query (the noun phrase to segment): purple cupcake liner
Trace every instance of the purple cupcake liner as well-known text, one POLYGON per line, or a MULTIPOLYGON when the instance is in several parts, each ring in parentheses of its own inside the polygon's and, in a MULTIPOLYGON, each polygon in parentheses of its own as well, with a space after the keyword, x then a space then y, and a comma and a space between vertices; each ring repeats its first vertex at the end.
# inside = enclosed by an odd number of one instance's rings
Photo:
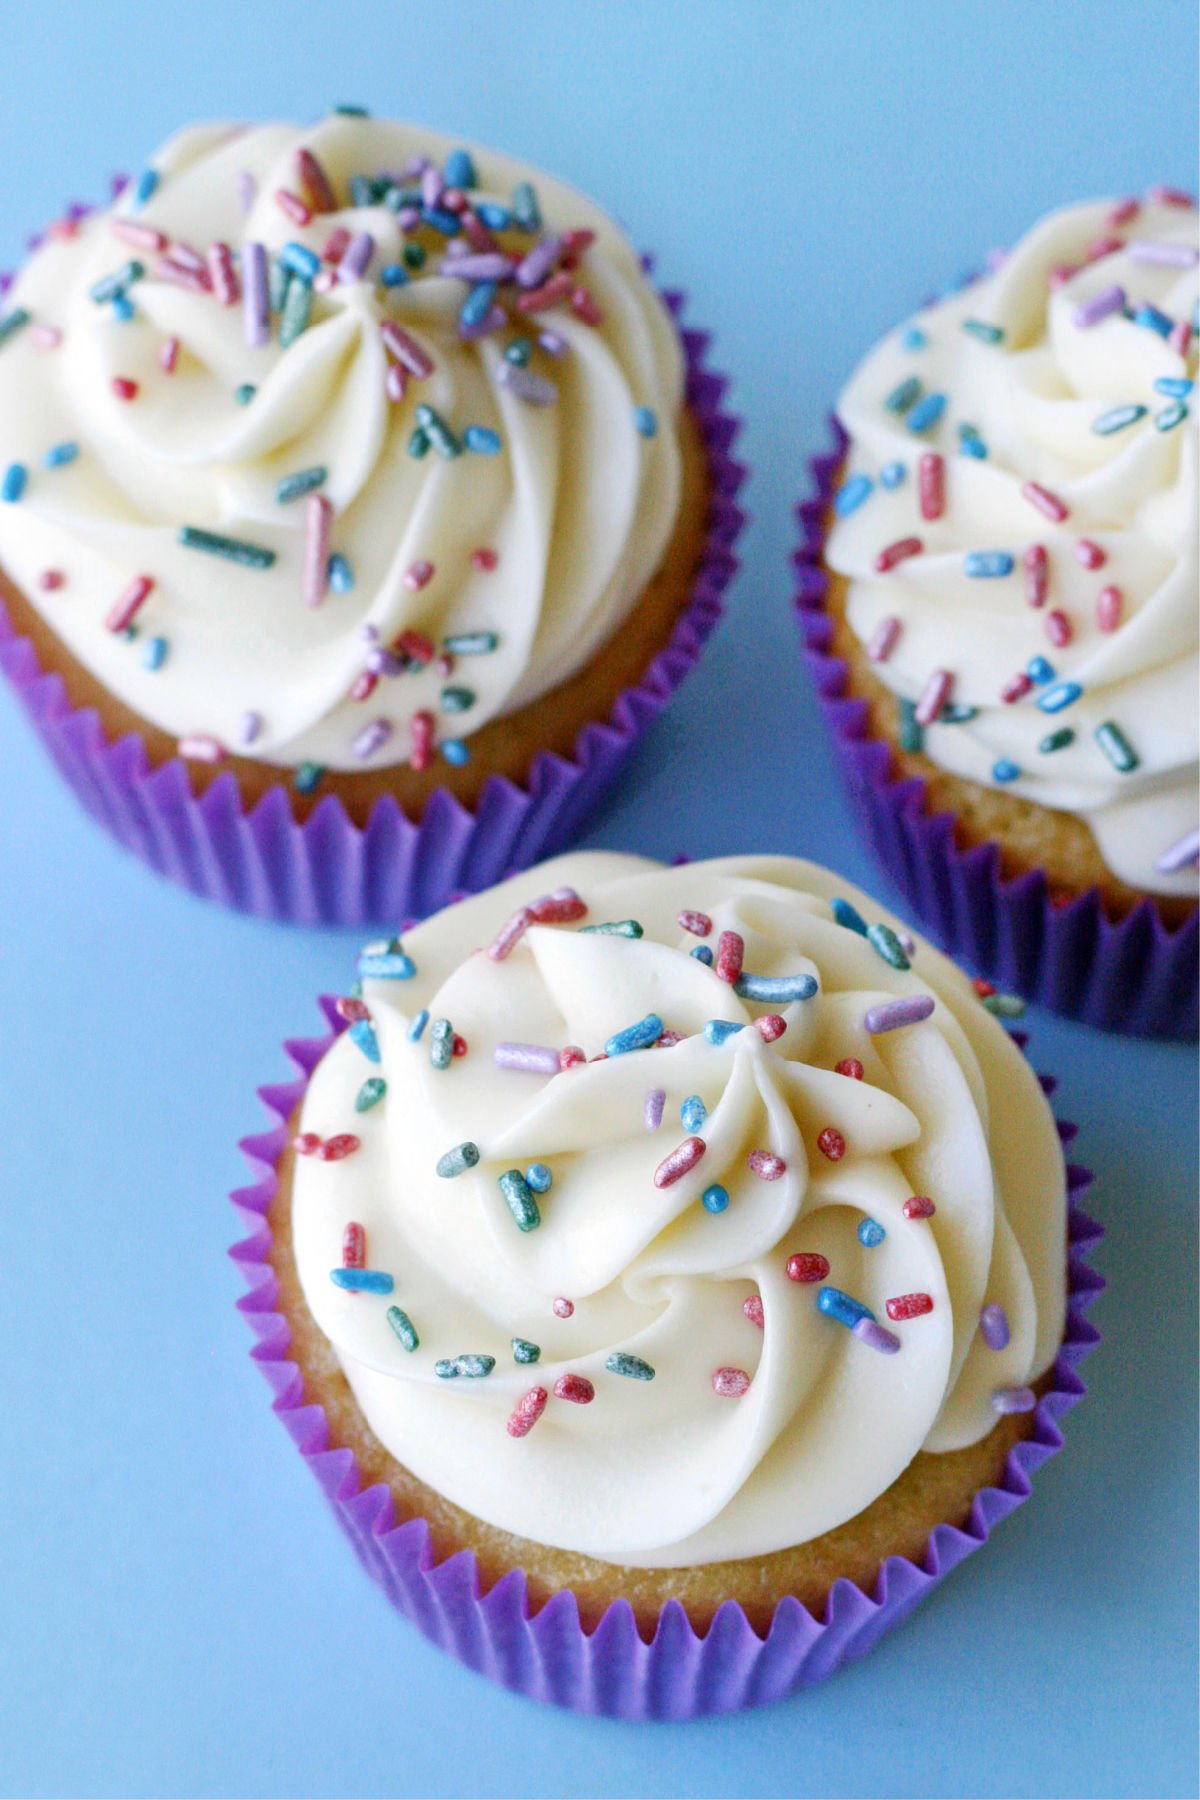
MULTIPOLYGON (((241 1142, 255 1181, 230 1197, 250 1235, 231 1250, 251 1290, 237 1304, 258 1340, 251 1354, 274 1392, 273 1408, 291 1435, 368 1572, 402 1613, 435 1644, 482 1674, 531 1699, 622 1719, 691 1719, 765 1704, 818 1682, 864 1654, 907 1615, 1029 1495, 1033 1473, 1064 1443, 1058 1421, 1087 1391, 1076 1367, 1100 1338, 1084 1311, 1106 1283, 1084 1260, 1103 1232, 1076 1204, 1092 1178, 1086 1169, 1068 1163, 1068 1310, 1064 1335, 1048 1389, 1036 1407, 1033 1434, 1010 1450, 1001 1484, 977 1492, 966 1526, 938 1525, 920 1563, 895 1555, 882 1564, 872 1593, 843 1578, 834 1585, 820 1619, 790 1595, 778 1601, 767 1636, 759 1636, 736 1601, 725 1602, 704 1634, 696 1632, 681 1604, 668 1602, 649 1643, 640 1636, 630 1604, 614 1600, 591 1631, 581 1625, 576 1596, 564 1589, 535 1611, 529 1603, 525 1572, 512 1570, 485 1593, 474 1554, 464 1550, 438 1561, 424 1519, 399 1520, 387 1486, 364 1488, 353 1451, 329 1447, 328 1419, 321 1405, 304 1403, 302 1373, 288 1358, 290 1326, 275 1307, 279 1287, 268 1260, 272 1239, 267 1213, 277 1187, 276 1164, 288 1140, 288 1120, 303 1097, 310 1074, 344 1027, 330 998, 320 1000, 326 1035, 288 1042, 284 1048, 298 1072, 294 1079, 258 1090, 274 1121, 269 1130, 241 1142)), ((1063 1144, 1072 1142, 1076 1127, 1059 1123, 1063 1144)), ((1056 1085, 1054 1077, 1040 1077, 1048 1095, 1056 1085)))
POLYGON ((497 775, 487 782, 477 803, 469 808, 446 789, 435 790, 417 823, 388 795, 375 802, 365 827, 356 826, 335 794, 321 799, 303 824, 294 817, 287 775, 249 810, 230 770, 196 794, 186 763, 177 756, 155 768, 138 733, 110 739, 94 709, 72 707, 59 676, 44 670, 30 641, 18 635, 0 599, 0 664, 59 771, 91 817, 152 868, 193 892, 257 916, 303 924, 376 925, 430 913, 463 891, 478 891, 565 848, 621 774, 632 750, 697 661, 722 612, 722 596, 738 565, 734 547, 746 517, 737 500, 748 470, 732 455, 741 422, 724 404, 729 380, 706 366, 710 334, 682 326, 684 295, 665 290, 661 298, 680 327, 686 366, 686 400, 706 445, 712 491, 705 540, 689 598, 665 647, 657 653, 637 683, 620 694, 608 719, 583 726, 571 756, 540 751, 522 783, 497 775))
POLYGON ((1098 889, 1057 905, 1042 870, 1004 877, 998 842, 963 849, 955 840, 955 815, 927 811, 924 781, 895 776, 889 744, 870 735, 866 703, 847 695, 849 666, 831 650, 833 624, 825 609, 827 585, 823 554, 829 507, 848 438, 834 418, 835 448, 811 460, 813 494, 795 508, 801 537, 793 558, 797 581, 794 603, 816 691, 860 825, 877 854, 932 936, 952 956, 1002 986, 1065 1016, 1105 1029, 1146 1036, 1193 1039, 1197 1034, 1200 913, 1173 930, 1166 927, 1153 900, 1147 898, 1120 920, 1109 918, 1098 889))

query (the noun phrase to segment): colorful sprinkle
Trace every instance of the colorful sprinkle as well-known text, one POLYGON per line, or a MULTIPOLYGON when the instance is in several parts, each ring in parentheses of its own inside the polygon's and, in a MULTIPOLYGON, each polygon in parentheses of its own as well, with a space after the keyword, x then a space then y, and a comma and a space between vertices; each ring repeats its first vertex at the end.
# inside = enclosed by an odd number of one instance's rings
POLYGON ((513 1337, 511 1341, 511 1347, 514 1360, 519 1364, 526 1365, 536 1364, 540 1360, 541 1350, 540 1346, 533 1342, 519 1337, 513 1337))
POLYGON ((788 1258, 786 1264, 786 1274, 789 1280, 802 1284, 813 1284, 824 1281, 830 1272, 830 1264, 827 1258, 819 1253, 795 1253, 788 1258))
POLYGON ((1026 1387, 1003 1387, 995 1390, 991 1398, 992 1409, 999 1414, 1025 1413, 1033 1410, 1037 1403, 1037 1396, 1031 1388, 1026 1387))
POLYGON ((903 415, 911 410, 923 393, 923 384, 917 376, 913 375, 904 379, 886 397, 883 403, 885 410, 897 415, 903 415))
POLYGON ((902 562, 922 554, 924 546, 921 538, 910 536, 894 541, 879 552, 874 561, 874 568, 877 573, 888 573, 902 562))
POLYGON ((884 1241, 886 1234, 885 1228, 876 1221, 865 1217, 860 1223, 857 1229, 857 1236, 860 1243, 866 1248, 874 1248, 884 1241))
POLYGON ((1022 771, 1018 764, 1007 758, 1000 758, 993 763, 991 771, 992 779, 1003 785, 1019 779, 1022 771))
POLYGON ((633 417, 635 428, 639 435, 647 439, 652 439, 657 435, 658 427, 657 415, 650 407, 640 406, 635 409, 633 417))
POLYGON ((1123 310, 1126 302, 1125 288, 1118 284, 1112 284, 1077 306, 1072 316, 1074 325, 1082 330, 1092 328, 1110 316, 1123 310))
POLYGON ((678 914, 677 921, 681 929, 699 937, 706 937, 711 934, 713 927, 713 921, 706 913, 685 909, 678 914))
POLYGON ((605 1056, 612 1057, 651 1047, 664 1032, 663 1022, 657 1014, 649 1013, 641 1020, 612 1035, 605 1043, 605 1056))
POLYGON ((0 499, 7 503, 15 503, 20 500, 26 489, 28 478, 28 472, 25 465, 15 462, 7 466, 0 487, 0 499))
POLYGON ((714 1371, 711 1378, 711 1383, 714 1393, 722 1397, 740 1398, 750 1389, 751 1377, 746 1371, 730 1366, 723 1366, 714 1371))
POLYGON ((868 927, 866 933, 867 939, 880 957, 892 967, 898 970, 908 970, 911 965, 897 934, 882 921, 868 927))
POLYGON ((355 1100, 355 1111, 360 1114, 369 1111, 383 1099, 388 1088, 384 1078, 372 1077, 362 1083, 355 1100))
POLYGON ((873 1349, 883 1354, 896 1354, 901 1348, 901 1339, 873 1319, 859 1318, 851 1327, 853 1335, 873 1349))
POLYGON ((747 1165, 752 1173, 759 1179, 770 1182, 781 1179, 787 1170, 787 1163, 783 1158, 773 1153, 760 1149, 751 1151, 747 1157, 747 1165))
POLYGON ((334 1285, 346 1291, 354 1293, 363 1292, 382 1294, 392 1293, 395 1279, 388 1273, 366 1269, 339 1267, 330 1271, 334 1285))
POLYGON ((1010 1340, 1010 1326, 1005 1310, 1000 1304, 994 1302, 985 1304, 981 1309, 979 1322, 981 1334, 988 1348, 996 1352, 1006 1348, 1010 1340))
POLYGON ((763 1303, 760 1295, 755 1294, 746 1298, 742 1304, 742 1311, 745 1318, 752 1324, 761 1330, 765 1328, 765 1320, 763 1303))
POLYGON ((1093 735, 1098 745, 1112 766, 1120 773, 1128 773, 1140 767, 1140 759, 1120 727, 1114 721, 1105 721, 1096 728, 1093 735))
POLYGON ((526 1233, 537 1229, 541 1223, 541 1215, 535 1196, 519 1170, 511 1169, 497 1178, 500 1190, 519 1229, 526 1233))
POLYGON ((705 1189, 701 1197, 702 1203, 706 1211, 717 1216, 728 1208, 730 1197, 724 1186, 714 1183, 705 1189))
POLYGON ((644 1104, 643 1115, 646 1131, 656 1132, 661 1125, 666 1099, 665 1091, 661 1089, 653 1089, 648 1092, 644 1104))
POLYGON ((468 1140, 445 1152, 439 1159, 436 1165, 436 1172, 439 1177, 446 1179, 455 1178, 475 1167, 480 1159, 480 1151, 475 1143, 468 1140))
POLYGON ((1013 572, 1014 560, 1010 553, 1003 551, 980 551, 969 553, 964 559, 964 573, 970 578, 1004 578, 1013 572))
POLYGON ((922 433, 936 425, 941 418, 946 406, 946 395, 939 393, 931 393, 926 395, 916 404, 908 415, 906 423, 909 429, 916 434, 922 433))
POLYGON ((212 554, 246 567, 264 569, 271 567, 277 558, 274 551, 248 542, 185 524, 179 529, 177 541, 184 547, 212 554))
POLYGON ((1095 434, 1104 436, 1111 435, 1129 427, 1145 417, 1148 409, 1144 406, 1136 404, 1128 404, 1111 409, 1100 415, 1093 421, 1091 429, 1095 434))
MULTIPOLYGON (((815 977, 807 974, 773 977, 741 972, 733 982, 734 991, 739 997, 762 1004, 786 1004, 810 999, 818 992, 818 983, 815 977)), ((721 974, 720 959, 718 955, 717 974, 721 974)))
POLYGON ((555 1381, 553 1391, 556 1397, 578 1404, 588 1404, 595 1398, 595 1390, 591 1381, 585 1377, 574 1373, 569 1373, 561 1376, 555 1381))
POLYGON ((838 517, 847 517, 857 510, 869 496, 873 490, 873 483, 867 475, 859 474, 850 478, 840 489, 834 499, 834 511, 838 517))
POLYGON ((653 1178, 655 1187, 661 1190, 671 1186, 695 1168, 704 1155, 707 1147, 702 1139, 694 1136, 688 1138, 658 1164, 653 1178))
POLYGON ((704 1027, 704 1035, 707 1042, 718 1047, 724 1044, 731 1037, 745 1028, 743 1024, 720 1020, 707 1021, 704 1027))
POLYGON ((862 1319, 872 1320, 875 1315, 866 1305, 834 1286, 823 1286, 818 1295, 818 1308, 825 1315, 836 1320, 851 1329, 862 1319))
POLYGON ((936 1206, 932 1199, 927 1196, 920 1196, 914 1195, 904 1202, 902 1209, 904 1217, 909 1220, 927 1219, 933 1216, 936 1211, 936 1206))
POLYGON ((906 996, 875 1005, 867 1009, 863 1019, 864 1028, 869 1034, 876 1035, 924 1021, 933 1013, 935 1005, 933 995, 919 995, 906 996))
POLYGON ((455 1036, 451 1021, 446 1018, 440 1018, 433 1021, 430 1032, 430 1063, 436 1070, 443 1071, 449 1068, 453 1059, 455 1036))
POLYGON ((1054 714, 1073 704, 1081 697, 1083 690, 1080 684, 1070 681, 1061 681, 1048 688, 1038 697, 1037 706, 1045 713, 1054 714))
POLYGON ((443 1379, 451 1379, 462 1377, 473 1379, 486 1378, 495 1368, 495 1358, 489 1355, 477 1353, 464 1353, 451 1358, 439 1359, 434 1366, 435 1375, 443 1379))
POLYGON ((409 1315, 397 1306, 393 1305, 388 1308, 385 1316, 389 1326, 406 1351, 410 1353, 415 1352, 419 1347, 419 1337, 409 1315))
POLYGON ((1049 754, 1069 746, 1075 739, 1075 731, 1069 727, 1064 727, 1039 740, 1038 749, 1040 753, 1049 754))
POLYGON ((520 1399, 507 1420, 506 1428, 509 1435, 516 1439, 524 1438, 532 1429, 544 1411, 548 1402, 547 1389, 536 1385, 520 1399))
POLYGON ((834 1127, 826 1127, 818 1134, 817 1147, 826 1158, 833 1163, 839 1161, 845 1156, 846 1144, 844 1136, 834 1127))
POLYGON ((1036 482, 1028 481, 1020 489, 1020 495, 1046 517, 1055 522, 1061 522, 1069 516, 1069 510, 1066 504, 1060 497, 1036 482))
POLYGON ((1164 873, 1175 873, 1194 863, 1200 855, 1200 831, 1191 831, 1166 849, 1156 860, 1155 866, 1158 871, 1164 873))
POLYGON ((549 1191, 553 1184, 553 1174, 548 1165, 536 1161, 527 1168, 525 1176, 527 1184, 535 1194, 542 1195, 549 1191))
POLYGON ((631 919, 600 922, 581 928, 581 935, 593 934, 617 937, 634 940, 644 937, 644 929, 638 921, 631 919))
POLYGON ((852 1079, 863 1080, 865 1073, 863 1064, 856 1058, 850 1057, 839 1060, 835 1067, 834 1072, 842 1076, 852 1079))
POLYGON ((625 1352, 614 1352, 606 1358, 605 1367, 610 1373, 625 1377, 645 1381, 654 1380, 655 1370, 650 1364, 638 1356, 625 1352))

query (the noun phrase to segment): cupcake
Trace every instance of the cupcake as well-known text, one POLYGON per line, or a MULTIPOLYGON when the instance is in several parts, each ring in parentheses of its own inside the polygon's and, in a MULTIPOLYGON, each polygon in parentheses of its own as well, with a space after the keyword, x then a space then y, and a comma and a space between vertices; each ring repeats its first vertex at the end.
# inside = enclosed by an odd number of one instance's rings
POLYGON ((959 283, 872 350, 853 375, 837 406, 844 447, 805 517, 800 608, 844 759, 889 869, 940 939, 988 975, 1073 1015, 1122 1029, 1187 1033, 1195 1030, 1197 875, 1197 427, 1192 401, 1198 258, 1196 212, 1185 196, 1154 189, 1143 201, 1084 203, 1049 215, 979 280, 959 283))
POLYGON ((524 1692, 596 1711, 675 1716, 740 1707, 819 1678, 875 1641, 1028 1490, 1027 1472, 1060 1442, 1052 1418, 1083 1391, 1069 1366, 1093 1335, 1079 1317, 1088 1271, 1067 1262, 1069 1176, 1044 1090, 995 1015, 960 971, 832 874, 788 857, 744 857, 669 868, 632 856, 588 852, 550 862, 363 951, 356 994, 329 1006, 334 1038, 291 1047, 305 1079, 265 1093, 278 1129, 245 1145, 262 1179, 235 1197, 255 1234, 237 1250, 254 1291, 244 1302, 281 1409, 371 1572, 425 1632, 469 1662, 524 1692))
POLYGON ((0 592, 7 619, 4 660, 58 760, 92 811, 143 857, 203 892, 275 916, 387 921, 488 882, 566 839, 700 652, 732 568, 740 471, 727 456, 736 426, 718 410, 724 383, 702 370, 703 337, 678 330, 679 295, 658 296, 627 239, 591 201, 515 160, 345 108, 310 127, 203 125, 182 132, 102 211, 77 208, 47 231, 15 282, 0 321, 0 592))

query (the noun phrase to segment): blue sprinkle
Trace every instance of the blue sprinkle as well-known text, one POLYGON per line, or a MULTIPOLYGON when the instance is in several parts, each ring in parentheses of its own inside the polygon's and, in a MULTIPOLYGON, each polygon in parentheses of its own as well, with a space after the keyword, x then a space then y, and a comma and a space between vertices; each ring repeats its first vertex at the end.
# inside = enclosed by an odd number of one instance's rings
POLYGON ((1021 774, 1021 768, 1009 759, 1001 758, 994 763, 991 773, 994 780, 1000 783, 1006 783, 1016 780, 1021 774))
POLYGON ((658 422, 656 414, 650 407, 640 406, 635 409, 633 417, 636 430, 642 436, 648 439, 656 437, 658 429, 658 422))
POLYGON ((1165 339, 1169 336, 1175 323, 1165 314, 1149 303, 1143 303, 1133 312, 1132 319, 1135 324, 1152 330, 1165 339))
POLYGON ((351 1292, 365 1292, 381 1294, 392 1293, 394 1286, 394 1278, 386 1272, 363 1269, 339 1267, 331 1270, 331 1279, 336 1286, 351 1292))
POLYGON ((935 392, 924 396, 910 412, 906 421, 909 429, 917 435, 933 427, 940 419, 946 407, 946 395, 935 392))
POLYGON ((6 468, 0 487, 0 498, 5 502, 14 503, 20 500, 26 488, 28 476, 28 471, 23 464, 14 462, 6 468))
POLYGON ((1161 433, 1172 429, 1183 421, 1188 415, 1188 407, 1181 401, 1175 401, 1155 414, 1154 422, 1156 427, 1161 433))
POLYGON ((988 449, 984 442, 972 428, 959 426, 960 453, 978 460, 988 460, 988 449))
POLYGON ((996 578, 1010 575, 1014 567, 1014 558, 1010 553, 1002 551, 979 551, 970 553, 964 559, 964 572, 968 577, 981 578, 996 578))
POLYGON ((860 1243, 866 1248, 874 1248, 884 1241, 886 1234, 885 1228, 876 1221, 865 1217, 860 1223, 857 1229, 857 1236, 860 1243))
POLYGON ((905 465, 897 460, 885 465, 880 472, 879 479, 881 484, 885 489, 892 490, 901 486, 906 478, 906 472, 905 465))
POLYGON ((489 312, 495 299, 497 284, 494 280, 482 280, 472 286, 462 304, 459 314, 460 323, 466 327, 472 327, 482 324, 489 312))
POLYGON ((834 499, 834 510, 838 517, 846 517, 853 513, 868 497, 873 490, 873 482, 863 473, 854 476, 841 487, 834 499))
POLYGON ((714 1215, 722 1213, 729 1206, 729 1195, 726 1189, 720 1184, 712 1184, 702 1193, 702 1204, 709 1213, 714 1215))
POLYGON ((295 241, 289 241, 283 248, 279 255, 280 262, 290 271, 298 276, 306 283, 311 283, 320 270, 320 258, 308 247, 295 241))
POLYGON ((1162 377, 1155 380, 1153 385, 1156 392, 1165 397, 1175 399, 1187 399, 1193 390, 1194 382, 1188 378, 1162 377))
POLYGON ((139 176, 134 187, 133 196, 133 205, 135 210, 140 209, 150 198, 157 189, 159 182, 159 175, 153 168, 147 168, 139 176))
POLYGON ((430 1015, 428 1009, 420 1009, 411 1021, 407 1034, 409 1041, 415 1043, 420 1040, 428 1024, 430 1015))
POLYGON ((385 288, 397 288, 408 284, 409 276, 402 264, 392 262, 381 267, 379 279, 385 288))
POLYGON ((605 1044, 605 1055, 612 1057, 649 1047, 655 1043, 664 1031, 663 1020, 656 1014, 650 1013, 641 1020, 612 1035, 605 1044))
POLYGON ((461 223, 457 215, 444 208, 436 207, 427 207, 422 209, 422 221, 446 237, 454 237, 461 231, 461 223))
POLYGON ((918 327, 907 328, 901 339, 901 345, 905 350, 914 351, 926 347, 928 341, 925 333, 918 327))
POLYGON ((1041 685, 1054 679, 1055 671, 1052 665, 1043 656, 1033 656, 1027 665, 1026 672, 1030 680, 1036 684, 1041 685))
POLYGON ((464 766, 469 762, 471 753, 467 744, 462 739, 446 739, 440 745, 441 753, 446 762, 456 767, 464 766))
POLYGON ((457 189, 469 189, 477 186, 477 179, 472 157, 467 150, 459 148, 450 152, 446 158, 443 169, 443 175, 446 186, 457 189))
POLYGON ((479 201, 474 208, 475 214, 490 231, 505 231, 511 223, 511 212, 503 206, 489 201, 479 201))
POLYGON ((329 559, 327 567, 327 577, 330 588, 335 592, 342 593, 350 591, 354 588, 355 580, 352 567, 342 553, 333 553, 329 559))
POLYGON ((118 293, 113 298, 111 304, 113 316, 118 322, 129 322, 135 315, 135 305, 125 294, 118 293))
POLYGON ((502 447, 502 441, 498 433, 492 429, 472 424, 466 428, 463 434, 463 440, 467 449, 475 453, 490 456, 498 455, 502 447))
POLYGON ((707 966, 712 966, 714 959, 713 951, 709 946, 701 944, 690 951, 690 956, 707 966))
POLYGON ((837 1320, 851 1329, 861 1319, 874 1319, 875 1315, 866 1305, 833 1286, 823 1286, 818 1293, 818 1307, 821 1312, 837 1320))
POLYGON ((155 636, 146 640, 142 650, 142 662, 145 668, 151 672, 156 671, 162 667, 167 657, 168 645, 167 640, 161 636, 155 636))
POLYGON ((763 1003, 785 1004, 812 998, 818 990, 817 980, 809 974, 773 977, 744 973, 735 980, 734 990, 739 997, 763 1003))
POLYGON ((729 1037, 744 1029, 743 1024, 719 1020, 713 1020, 706 1023, 704 1027, 704 1034, 706 1041, 715 1046, 723 1045, 729 1037))
POLYGON ((46 451, 43 458, 44 466, 49 469, 63 466, 75 460, 79 454, 79 447, 77 443, 71 442, 63 442, 46 451))
POLYGON ((866 938, 868 929, 866 922, 853 906, 846 899, 838 897, 833 899, 830 904, 835 919, 838 924, 866 938))
POLYGON ((1055 684, 1038 697, 1037 706, 1045 713, 1056 713, 1066 708, 1079 699, 1083 691, 1080 684, 1070 681, 1063 681, 1055 684))
POLYGON ((530 1165, 525 1174, 526 1183, 536 1194, 543 1194, 549 1191, 553 1182, 553 1175, 551 1170, 546 1164, 538 1162, 530 1165))
POLYGON ((417 973, 416 966, 411 957, 397 949, 365 951, 358 959, 357 970, 360 979, 401 980, 411 980, 417 973))
POLYGON ((691 1095, 682 1102, 680 1110, 680 1118, 683 1129, 690 1134, 699 1132, 708 1117, 708 1110, 700 1095, 691 1095))
POLYGON ((359 1020, 350 1025, 348 1034, 351 1040, 370 1062, 377 1064, 381 1062, 381 1055, 375 1031, 369 1020, 359 1020))

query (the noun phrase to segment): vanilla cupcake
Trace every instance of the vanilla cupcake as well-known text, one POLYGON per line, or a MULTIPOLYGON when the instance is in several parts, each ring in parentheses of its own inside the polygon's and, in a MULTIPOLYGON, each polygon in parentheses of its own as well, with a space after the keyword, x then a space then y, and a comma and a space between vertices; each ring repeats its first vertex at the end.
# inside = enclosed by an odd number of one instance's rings
POLYGON ((802 608, 827 696, 860 702, 835 722, 877 845, 934 930, 985 973, 1092 1021, 1137 1030, 1194 1031, 1197 887, 1197 582, 1198 461, 1194 404, 1197 214, 1183 196, 1157 189, 1142 202, 1078 204, 1045 218, 983 277, 942 296, 866 356, 838 402, 846 449, 807 523, 802 608), (916 778, 924 785, 919 806, 895 784, 916 778), (872 760, 867 744, 887 746, 888 758, 872 760), (930 827, 948 813, 954 835, 930 827))
POLYGON ((1025 1490, 1024 1471, 1058 1440, 1049 1418, 1075 1380, 1057 1358, 1086 1332, 1068 1301, 1067 1182, 1058 1131, 1037 1078, 965 976, 834 875, 786 857, 746 857, 674 867, 596 852, 557 860, 363 952, 358 995, 337 1004, 348 1031, 301 1054, 307 1081, 273 1096, 280 1130, 251 1147, 265 1179, 238 1199, 260 1228, 240 1252, 258 1292, 244 1303, 271 1344, 270 1373, 371 1569, 430 1635, 516 1687, 602 1710, 675 1713, 721 1709, 815 1678, 879 1634, 1025 1490), (675 1630, 691 1647, 667 1676, 662 1646, 675 1630))
POLYGON ((110 207, 57 222, 16 279, 0 324, 0 598, 25 648, 4 657, 80 792, 132 846, 190 884, 261 912, 346 919, 399 916, 531 859, 570 831, 691 663, 715 618, 737 528, 731 422, 717 415, 722 383, 700 373, 701 340, 686 340, 625 237, 591 201, 516 160, 348 109, 310 127, 198 125, 170 140, 110 207), (205 846, 182 867, 163 842, 189 837, 205 846), (56 706, 37 706, 48 675, 57 678, 56 706))

